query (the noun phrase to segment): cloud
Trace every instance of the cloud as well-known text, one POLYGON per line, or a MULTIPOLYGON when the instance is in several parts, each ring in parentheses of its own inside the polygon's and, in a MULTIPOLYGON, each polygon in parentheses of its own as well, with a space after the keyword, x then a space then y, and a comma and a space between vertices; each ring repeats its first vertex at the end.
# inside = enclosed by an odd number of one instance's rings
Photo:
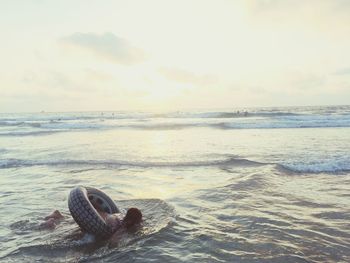
POLYGON ((78 33, 78 32, 69 36, 62 38, 63 42, 88 50, 96 55, 113 61, 114 62, 125 65, 131 65, 143 62, 146 58, 145 52, 139 48, 135 47, 125 39, 117 36, 112 33, 107 33, 100 35, 92 33, 78 33))
POLYGON ((193 73, 189 71, 184 70, 175 68, 164 68, 164 67, 159 69, 159 71, 163 76, 169 80, 181 83, 188 83, 196 85, 211 85, 217 83, 218 81, 217 77, 213 75, 198 75, 193 73))

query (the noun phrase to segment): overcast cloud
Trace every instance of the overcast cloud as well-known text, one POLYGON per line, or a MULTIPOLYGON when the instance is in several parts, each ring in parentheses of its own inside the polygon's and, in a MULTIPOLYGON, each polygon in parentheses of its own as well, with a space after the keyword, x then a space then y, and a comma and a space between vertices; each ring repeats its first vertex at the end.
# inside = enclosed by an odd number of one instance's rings
POLYGON ((139 63, 144 61, 146 57, 144 52, 140 49, 133 46, 130 42, 123 38, 117 36, 112 33, 97 34, 91 33, 75 33, 71 35, 63 38, 62 37, 63 42, 82 48, 86 49, 90 51, 96 55, 106 59, 114 61, 114 62, 126 65, 131 65, 139 63))
POLYGON ((206 0, 150 0, 146 1, 128 0, 87 1, 82 0, 38 1, 0 1, 0 112, 36 111, 105 110, 145 110, 155 108, 170 110, 188 108, 210 108, 227 107, 312 105, 329 104, 349 104, 350 92, 350 72, 349 68, 350 54, 350 1, 346 0, 206 0))

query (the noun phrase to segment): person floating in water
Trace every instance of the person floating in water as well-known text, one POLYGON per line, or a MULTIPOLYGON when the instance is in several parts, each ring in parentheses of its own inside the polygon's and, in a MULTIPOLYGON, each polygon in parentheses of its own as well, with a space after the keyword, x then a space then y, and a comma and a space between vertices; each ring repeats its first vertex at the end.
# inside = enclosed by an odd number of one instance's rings
POLYGON ((123 218, 120 213, 116 214, 109 214, 100 210, 97 210, 98 212, 105 221, 112 229, 113 234, 110 239, 111 243, 117 244, 118 242, 126 232, 133 229, 141 223, 142 219, 142 214, 140 210, 136 208, 129 208, 126 214, 123 218))
MULTIPOLYGON (((97 203, 92 203, 96 210, 99 214, 112 229, 113 233, 114 233, 111 239, 114 240, 118 239, 121 234, 126 231, 138 225, 142 222, 142 215, 141 211, 137 208, 129 208, 124 218, 120 213, 113 214, 109 214, 103 211, 97 203)), ((45 221, 38 226, 42 229, 54 229, 64 217, 58 210, 56 210, 44 218, 45 221)))
POLYGON ((114 232, 120 229, 127 229, 137 225, 141 223, 142 219, 142 215, 141 211, 137 208, 129 208, 124 218, 123 219, 121 213, 110 214, 103 211, 103 210, 97 202, 92 201, 92 204, 99 214, 105 221, 107 225, 111 227, 113 232, 114 232))

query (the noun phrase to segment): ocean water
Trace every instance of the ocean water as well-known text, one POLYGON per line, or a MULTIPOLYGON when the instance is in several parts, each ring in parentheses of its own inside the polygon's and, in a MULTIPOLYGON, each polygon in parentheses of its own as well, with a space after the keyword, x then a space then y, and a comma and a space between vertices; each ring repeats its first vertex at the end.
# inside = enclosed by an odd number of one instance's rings
POLYGON ((0 114, 0 262, 350 262, 350 106, 330 106, 324 107, 258 108, 175 112, 96 112, 9 114, 0 114), (69 214, 67 200, 70 190, 77 185, 98 187, 111 196, 122 210, 132 206, 140 207, 144 215, 143 225, 138 231, 127 236, 117 244, 107 242, 95 242, 92 236, 83 235, 69 214), (54 231, 39 229, 42 218, 57 208, 66 216, 54 231))

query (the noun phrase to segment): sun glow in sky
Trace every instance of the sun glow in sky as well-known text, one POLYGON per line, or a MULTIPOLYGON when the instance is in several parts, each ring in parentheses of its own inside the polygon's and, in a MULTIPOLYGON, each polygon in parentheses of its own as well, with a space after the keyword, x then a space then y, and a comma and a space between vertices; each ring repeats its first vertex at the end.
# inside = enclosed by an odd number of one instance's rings
POLYGON ((153 109, 172 110, 194 108, 219 108, 226 107, 350 104, 350 1, 342 0, 279 1, 275 0, 173 0, 125 1, 113 0, 93 1, 5 0, 0 2, 0 28, 1 32, 0 51, 0 112, 45 111, 122 110, 144 110, 153 109))

